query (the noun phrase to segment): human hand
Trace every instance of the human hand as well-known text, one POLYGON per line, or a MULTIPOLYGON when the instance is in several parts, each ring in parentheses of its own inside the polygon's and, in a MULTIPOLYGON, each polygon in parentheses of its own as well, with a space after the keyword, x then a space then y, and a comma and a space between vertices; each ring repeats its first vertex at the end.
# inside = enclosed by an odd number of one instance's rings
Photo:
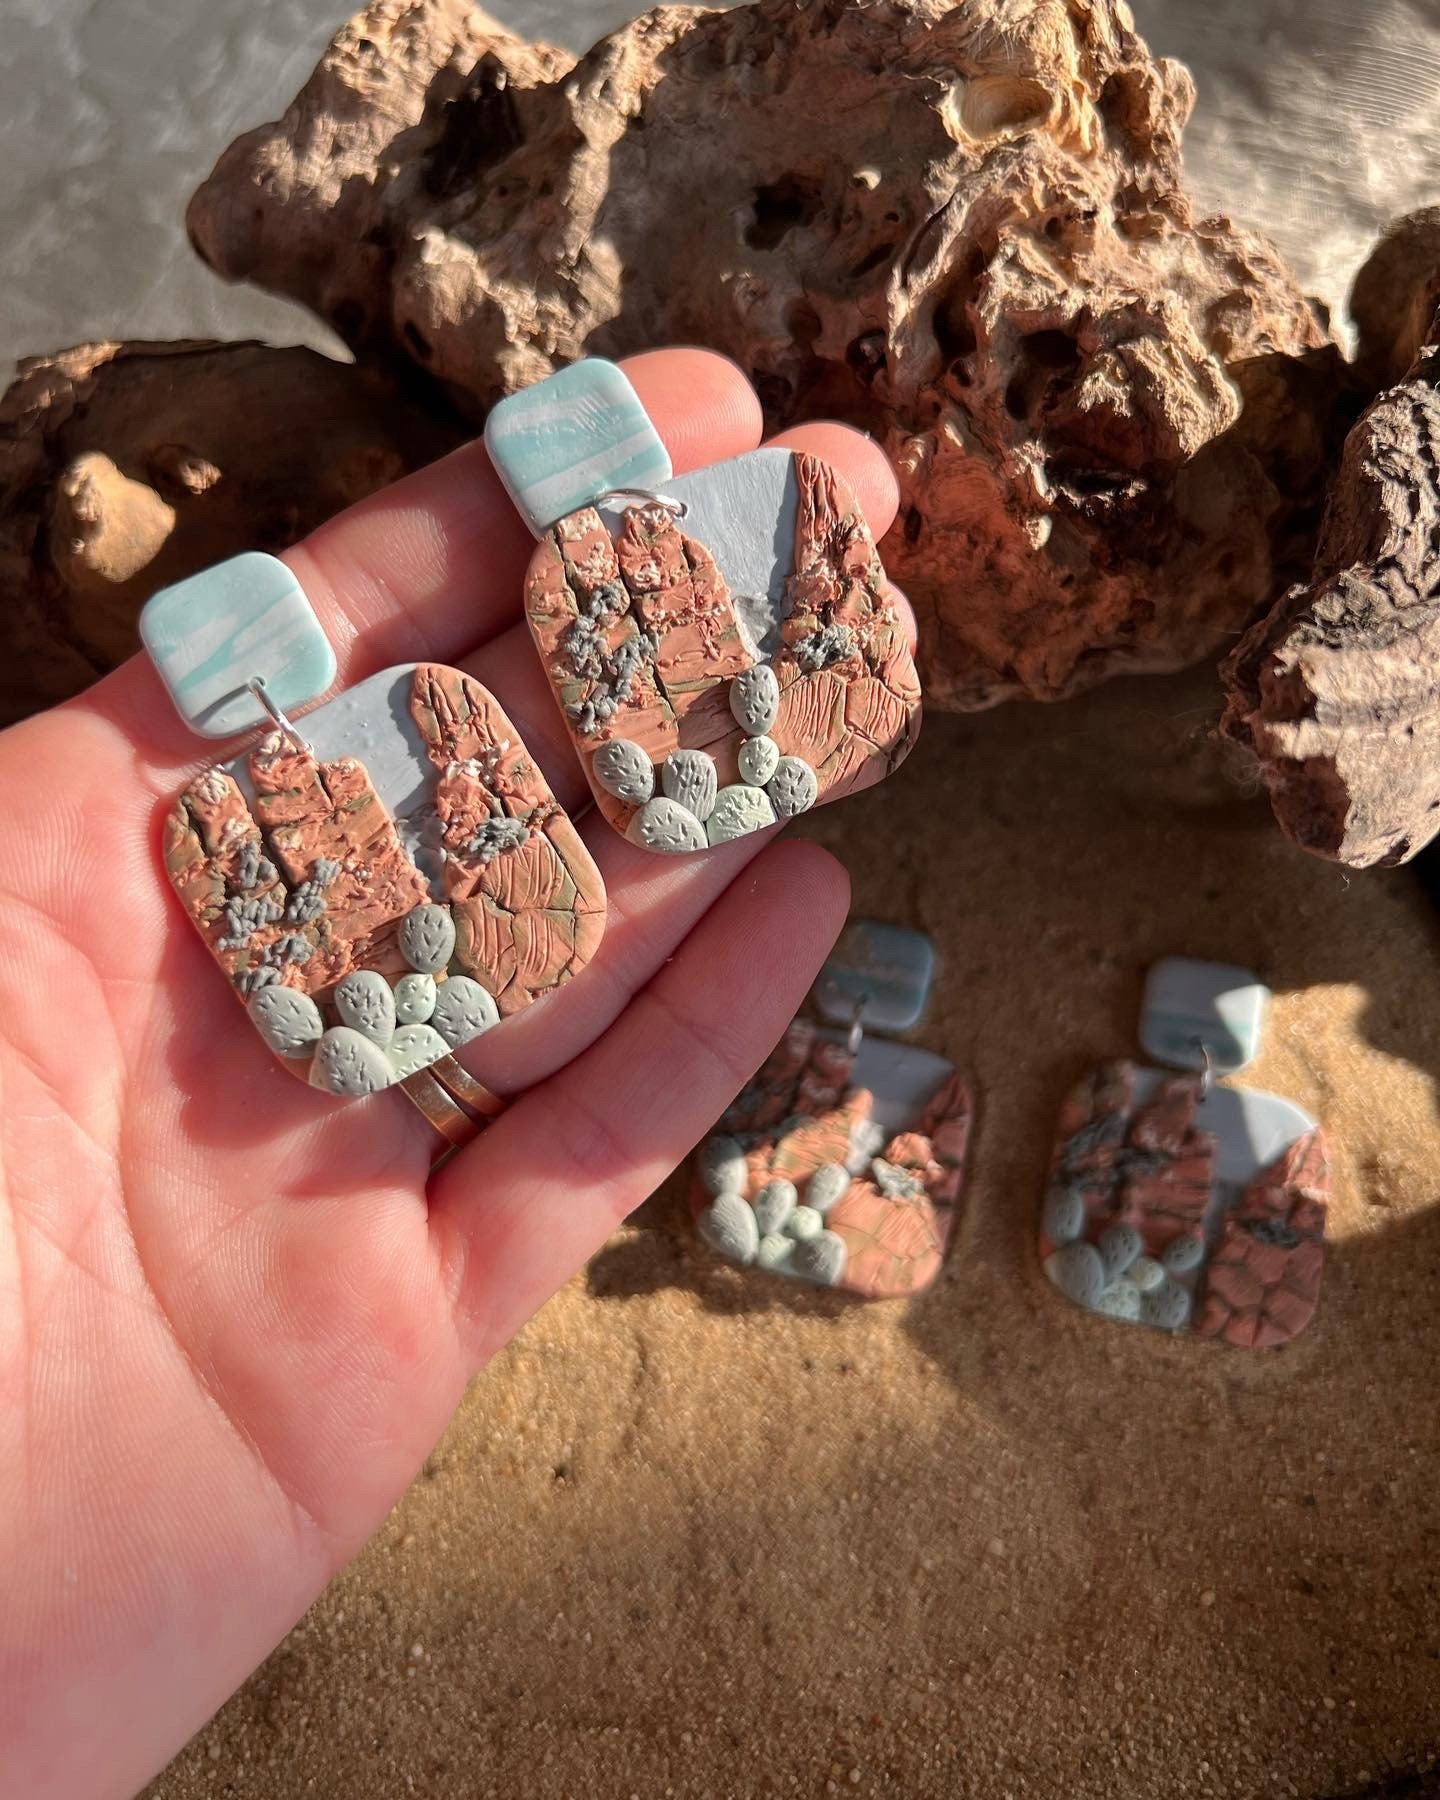
MULTIPOLYGON (((849 891, 841 868, 817 847, 760 834, 678 863, 636 851, 593 817, 583 831, 610 890, 609 932, 597 957, 571 984, 465 1052, 467 1067, 516 1102, 482 1138, 429 1178, 438 1139, 399 1095, 333 1106, 272 1063, 170 894, 159 860, 164 807, 201 760, 147 661, 138 657, 79 699, 0 735, 0 1659, 0 1763, 6 1791, 35 1800, 130 1794, 171 1756, 266 1654, 386 1516, 445 1427, 466 1382, 709 1129, 783 1032, 842 925, 849 891)), ((521 579, 533 545, 476 443, 352 509, 288 554, 336 649, 344 685, 398 661, 459 660, 494 691, 570 808, 586 789, 520 616, 521 579)), ((762 429, 755 394, 732 364, 697 350, 634 358, 626 367, 681 472, 755 447, 762 429)), ((845 427, 812 425, 779 440, 827 458, 849 478, 878 537, 895 516, 895 481, 878 450, 845 427)))

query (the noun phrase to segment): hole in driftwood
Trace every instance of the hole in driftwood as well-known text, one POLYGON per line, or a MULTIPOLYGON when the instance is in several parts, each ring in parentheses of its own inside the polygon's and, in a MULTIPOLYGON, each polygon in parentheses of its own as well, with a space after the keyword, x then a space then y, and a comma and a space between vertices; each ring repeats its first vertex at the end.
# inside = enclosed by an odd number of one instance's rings
POLYGON ((503 159, 522 142, 522 132, 506 69, 492 53, 478 61, 465 90, 447 103, 443 112, 440 136, 425 158, 423 179, 426 190, 435 199, 447 198, 503 159))
POLYGON ((794 175, 786 175, 774 183, 756 187, 753 204, 753 218, 744 235, 746 243, 754 249, 774 250, 789 232, 812 222, 821 210, 821 196, 815 186, 794 175))
POLYGON ((1014 371, 1006 390, 1005 401, 1007 409, 1016 420, 1030 418, 1069 386, 1080 364, 1081 354, 1073 338, 1063 330, 1047 329, 1029 334, 1020 340, 1014 371))

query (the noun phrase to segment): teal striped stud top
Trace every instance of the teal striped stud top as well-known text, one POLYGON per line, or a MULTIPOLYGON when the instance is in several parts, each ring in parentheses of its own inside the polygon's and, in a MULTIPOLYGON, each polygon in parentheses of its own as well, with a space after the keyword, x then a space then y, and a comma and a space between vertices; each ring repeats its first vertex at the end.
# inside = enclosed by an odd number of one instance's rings
POLYGON ((289 713, 320 697, 334 681, 337 667, 333 649, 296 577, 283 562, 265 553, 251 552, 237 556, 156 593, 141 610, 140 636, 181 716, 194 731, 209 738, 230 738, 266 722, 267 714, 246 684, 259 677, 278 708, 289 713))
POLYGON ((544 380, 499 402, 489 414, 484 435, 491 459, 507 491, 537 536, 561 519, 614 488, 654 489, 671 479, 674 467, 631 382, 614 363, 593 357, 575 363, 544 380))

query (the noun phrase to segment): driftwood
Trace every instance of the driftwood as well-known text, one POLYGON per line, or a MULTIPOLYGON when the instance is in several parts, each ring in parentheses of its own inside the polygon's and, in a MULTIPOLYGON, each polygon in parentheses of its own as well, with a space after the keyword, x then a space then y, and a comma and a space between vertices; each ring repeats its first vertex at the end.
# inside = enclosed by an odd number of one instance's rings
POLYGON ((1315 313, 1265 242, 1219 218, 1196 219, 1180 179, 1180 134, 1194 95, 1185 70, 1148 54, 1120 0, 1073 6, 1061 0, 771 0, 725 12, 662 6, 603 41, 580 62, 518 39, 460 0, 376 0, 341 32, 285 118, 234 144, 191 205, 193 242, 220 273, 299 298, 327 318, 361 357, 400 355, 439 379, 475 419, 499 395, 586 351, 615 354, 670 340, 697 340, 732 354, 755 378, 774 426, 819 413, 844 416, 880 436, 901 469, 905 504, 885 557, 918 604, 930 699, 971 708, 1015 694, 1054 699, 1124 669, 1172 669, 1218 649, 1308 560, 1338 360, 1315 313))
POLYGON ((85 346, 26 363, 0 406, 0 612, 7 654, 0 668, 0 724, 75 693, 133 651, 138 608, 156 588, 243 549, 280 550, 341 509, 454 446, 465 432, 442 402, 406 394, 396 379, 376 368, 361 370, 301 349, 196 343, 85 346))
POLYGON ((1382 242, 1356 283, 1363 364, 1384 377, 1400 354, 1412 359, 1403 377, 1376 398, 1349 435, 1331 493, 1311 580, 1285 593, 1268 617, 1252 627, 1223 667, 1230 695, 1222 730, 1259 759, 1281 827, 1302 847, 1351 866, 1391 865, 1408 860, 1440 830, 1440 310, 1440 209, 1401 222, 1382 242))

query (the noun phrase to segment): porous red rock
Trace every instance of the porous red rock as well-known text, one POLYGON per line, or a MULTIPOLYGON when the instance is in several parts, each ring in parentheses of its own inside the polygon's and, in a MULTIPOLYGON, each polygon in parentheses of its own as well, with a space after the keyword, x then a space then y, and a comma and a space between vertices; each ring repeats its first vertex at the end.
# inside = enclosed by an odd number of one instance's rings
MULTIPOLYGON (((1418 292, 1431 309, 1414 361, 1367 409, 1346 440, 1308 582, 1292 588, 1240 639, 1222 667, 1229 695, 1221 731, 1255 757, 1281 828, 1303 848, 1352 867, 1388 866, 1406 861, 1432 840, 1440 824, 1440 558, 1440 310, 1440 220, 1431 215, 1426 240, 1431 258, 1418 292)), ((1375 260, 1387 271, 1389 240, 1375 260)))
POLYGON ((939 705, 984 706, 1013 693, 1053 699, 1120 671, 1177 667, 1226 645, 1307 553, 1340 359, 1317 315, 1268 243, 1223 217, 1197 215, 1182 180, 1181 136, 1195 93, 1181 65, 1150 54, 1122 0, 766 0, 729 9, 659 6, 606 37, 578 62, 523 41, 460 0, 374 0, 342 31, 285 117, 234 144, 191 204, 190 231, 202 255, 227 278, 254 280, 318 309, 361 355, 413 363, 480 414, 499 397, 588 352, 614 356, 678 340, 726 351, 755 379, 773 427, 830 414, 870 429, 899 465, 903 501, 886 560, 918 605, 930 694, 939 705))
POLYGON ((455 447, 467 435, 461 419, 428 382, 409 379, 396 365, 352 365, 300 348, 181 341, 91 344, 24 361, 0 404, 0 613, 7 651, 0 663, 0 726, 79 691, 137 650, 136 621, 141 605, 157 590, 244 551, 280 551, 346 507, 455 447))

